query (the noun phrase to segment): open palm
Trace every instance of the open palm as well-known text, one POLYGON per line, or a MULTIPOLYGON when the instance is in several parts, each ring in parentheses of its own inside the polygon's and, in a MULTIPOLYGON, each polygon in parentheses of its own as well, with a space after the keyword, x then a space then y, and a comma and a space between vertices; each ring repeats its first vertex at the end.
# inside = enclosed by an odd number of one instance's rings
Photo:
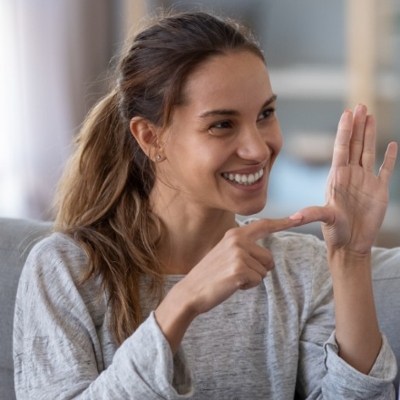
POLYGON ((343 248, 358 253, 365 253, 369 251, 382 224, 389 200, 388 187, 393 171, 397 154, 397 144, 393 142, 388 145, 382 165, 377 176, 374 174, 376 132, 374 118, 368 114, 365 106, 359 104, 354 113, 348 110, 344 112, 340 120, 333 153, 332 165, 329 175, 326 190, 326 203, 324 207, 310 207, 302 211, 305 221, 318 220, 323 222, 322 230, 328 247, 343 248))

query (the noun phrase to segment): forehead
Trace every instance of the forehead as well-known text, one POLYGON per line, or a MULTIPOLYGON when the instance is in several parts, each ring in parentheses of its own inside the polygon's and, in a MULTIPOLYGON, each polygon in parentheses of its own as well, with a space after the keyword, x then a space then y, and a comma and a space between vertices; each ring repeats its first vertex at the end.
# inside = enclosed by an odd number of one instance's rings
POLYGON ((186 105, 201 109, 209 109, 215 107, 219 107, 239 108, 245 105, 249 107, 254 106, 260 107, 265 101, 265 100, 273 95, 269 77, 267 69, 263 61, 256 55, 248 51, 234 52, 223 55, 215 56, 203 63, 190 74, 185 85, 183 92, 186 105))

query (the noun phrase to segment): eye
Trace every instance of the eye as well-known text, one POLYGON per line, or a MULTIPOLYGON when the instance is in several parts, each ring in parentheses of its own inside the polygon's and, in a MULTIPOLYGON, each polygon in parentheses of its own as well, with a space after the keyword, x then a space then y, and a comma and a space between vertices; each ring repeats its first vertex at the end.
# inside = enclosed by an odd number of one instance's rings
POLYGON ((261 121, 267 119, 272 119, 275 115, 275 111, 276 111, 274 107, 270 107, 262 111, 259 115, 257 119, 257 121, 261 121))
POLYGON ((221 121, 214 124, 209 128, 212 129, 210 128, 222 129, 228 129, 232 127, 232 125, 230 121, 224 120, 226 121, 221 121))
POLYGON ((216 122, 209 126, 208 131, 211 134, 217 136, 221 136, 227 134, 233 127, 233 123, 229 120, 224 120, 222 121, 216 122))

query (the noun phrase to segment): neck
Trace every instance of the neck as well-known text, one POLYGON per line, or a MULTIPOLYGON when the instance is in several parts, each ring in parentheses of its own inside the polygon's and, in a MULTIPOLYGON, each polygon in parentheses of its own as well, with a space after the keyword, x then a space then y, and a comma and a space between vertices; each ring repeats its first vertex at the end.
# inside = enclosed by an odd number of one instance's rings
POLYGON ((235 214, 224 210, 220 210, 204 209, 199 206, 192 203, 182 202, 175 198, 173 201, 160 203, 159 201, 153 201, 152 208, 154 213, 159 217, 166 232, 162 237, 158 250, 159 259, 164 267, 165 274, 187 274, 197 263, 201 261, 210 250, 218 244, 228 230, 236 227, 235 214))

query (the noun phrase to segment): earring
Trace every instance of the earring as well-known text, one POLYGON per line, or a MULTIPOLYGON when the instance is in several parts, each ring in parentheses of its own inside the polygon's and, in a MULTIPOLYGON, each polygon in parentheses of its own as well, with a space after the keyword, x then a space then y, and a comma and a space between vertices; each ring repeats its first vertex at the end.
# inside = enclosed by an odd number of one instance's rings
POLYGON ((162 158, 160 154, 159 154, 155 157, 155 161, 157 162, 160 162, 162 158))

